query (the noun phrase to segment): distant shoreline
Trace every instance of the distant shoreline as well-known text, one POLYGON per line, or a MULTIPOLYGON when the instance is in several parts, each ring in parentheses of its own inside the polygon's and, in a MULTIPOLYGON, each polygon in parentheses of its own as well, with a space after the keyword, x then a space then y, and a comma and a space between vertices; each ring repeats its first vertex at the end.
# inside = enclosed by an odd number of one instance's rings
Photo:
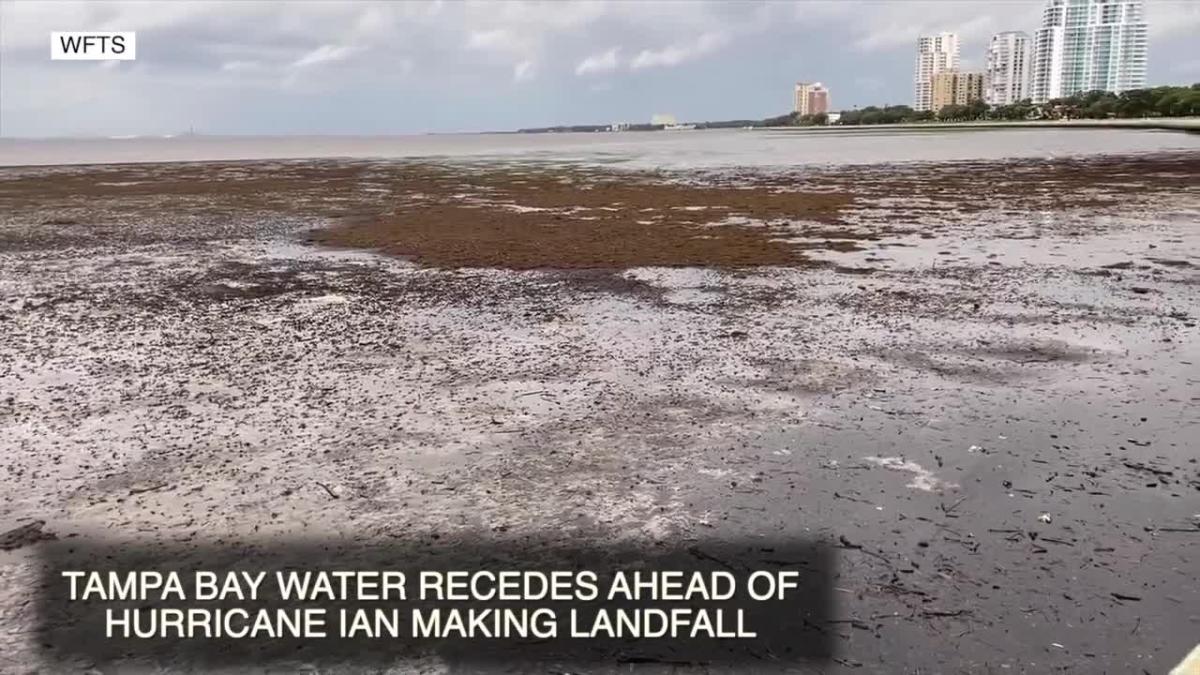
POLYGON ((679 129, 645 128, 649 125, 615 131, 604 128, 600 125, 576 125, 572 127, 560 127, 521 129, 511 133, 530 135, 548 134, 637 133, 665 131, 678 133, 684 131, 742 130, 747 131, 786 131, 796 133, 814 133, 854 130, 932 130, 961 129, 1052 128, 1071 127, 1076 128, 1150 129, 1191 132, 1200 132, 1200 117, 1159 117, 1155 118, 1071 119, 1041 120, 978 120, 942 122, 936 121, 871 124, 850 124, 774 125, 748 124, 741 126, 723 122, 714 123, 698 122, 695 129, 679 129), (723 126, 704 126, 708 124, 719 124, 723 126))
POLYGON ((912 122, 881 124, 837 124, 794 126, 736 126, 702 127, 694 129, 629 129, 616 132, 601 129, 589 130, 551 130, 547 128, 511 130, 376 134, 203 134, 111 136, 91 135, 69 136, 0 136, 0 143, 43 142, 197 141, 220 140, 255 141, 286 139, 318 141, 341 140, 351 141, 376 139, 490 136, 635 133, 663 131, 678 133, 698 131, 787 131, 797 133, 842 130, 893 130, 898 129, 935 130, 961 128, 988 129, 1015 128, 1058 128, 1065 127, 1088 128, 1153 129, 1192 132, 1200 132, 1200 117, 1162 117, 1152 118, 1029 120, 1016 121, 987 120, 952 122, 912 122))
POLYGON ((751 130, 762 130, 795 132, 857 130, 891 130, 900 129, 923 130, 1025 128, 1060 128, 1064 127, 1083 128, 1150 129, 1191 132, 1195 133, 1200 132, 1200 117, 1183 117, 1179 118, 1144 118, 1099 120, 1093 119, 1006 121, 921 122, 888 124, 801 126, 771 126, 757 127, 751 130))
POLYGON ((1041 156, 1051 147, 1064 154, 1127 153, 1185 150, 1195 153, 1200 135, 1200 118, 1175 118, 1168 121, 1144 120, 1041 122, 909 123, 905 124, 786 127, 716 130, 708 134, 684 130, 659 134, 591 133, 344 137, 318 136, 193 136, 168 138, 104 139, 0 139, 0 172, 13 167, 181 162, 329 160, 408 160, 428 162, 463 161, 498 162, 510 161, 567 162, 602 165, 621 163, 646 165, 721 165, 734 156, 742 166, 909 161, 919 157, 930 161, 1041 156), (1116 133, 1106 129, 1144 130, 1140 133, 1116 133), (1174 132, 1144 133, 1168 127, 1174 132), (753 133, 764 128, 775 133, 753 133), (682 149, 685 157, 672 157, 682 149))

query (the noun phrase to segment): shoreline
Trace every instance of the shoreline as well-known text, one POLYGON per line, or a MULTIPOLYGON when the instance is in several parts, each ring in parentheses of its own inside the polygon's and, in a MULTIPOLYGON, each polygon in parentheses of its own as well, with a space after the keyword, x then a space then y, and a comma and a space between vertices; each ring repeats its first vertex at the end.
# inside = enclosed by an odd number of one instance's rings
MULTIPOLYGON (((697 130, 658 134, 650 133, 473 134, 437 136, 188 136, 169 138, 150 137, 126 139, 0 139, 0 170, 34 167, 123 165, 186 162, 348 160, 470 162, 553 162, 622 167, 622 156, 635 160, 633 169, 707 168, 687 158, 719 157, 734 145, 751 149, 748 167, 784 167, 798 165, 848 164, 1018 158, 1033 156, 1032 148, 1045 149, 1050 155, 1123 153, 1195 148, 1193 133, 1165 134, 1153 140, 1138 137, 1145 134, 1107 134, 1106 128, 1148 133, 1159 129, 1123 120, 1118 125, 1085 121, 1041 123, 927 123, 907 125, 873 125, 697 130), (965 136, 942 133, 923 135, 912 132, 948 132, 959 131, 1026 133, 1028 138, 1015 143, 1008 139, 972 145, 989 148, 987 155, 978 156, 965 136), (1081 142, 1077 134, 1096 133, 1095 143, 1081 142), (797 146, 778 143, 779 139, 792 139, 797 146), (747 132, 763 130, 787 133, 755 134, 747 132), (853 142, 854 137, 869 137, 869 142, 853 142), (889 146, 879 147, 878 140, 886 139, 889 146), (819 143, 828 138, 837 143, 819 143)), ((717 166, 731 163, 723 158, 717 166)))
POLYGON ((880 130, 930 130, 977 129, 1131 129, 1175 131, 1190 133, 1200 133, 1200 117, 1158 118, 1112 119, 1105 120, 1093 119, 1006 121, 923 122, 867 125, 831 125, 800 127, 793 126, 771 127, 759 127, 748 130, 789 131, 811 131, 880 130))

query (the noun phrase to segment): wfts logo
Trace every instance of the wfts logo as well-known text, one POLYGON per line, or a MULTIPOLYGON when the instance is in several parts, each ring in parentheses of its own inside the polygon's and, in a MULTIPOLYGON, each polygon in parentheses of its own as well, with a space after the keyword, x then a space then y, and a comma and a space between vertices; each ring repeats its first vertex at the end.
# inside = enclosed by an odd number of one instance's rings
POLYGON ((63 31, 51 33, 51 60, 136 60, 136 31, 116 32, 63 31))

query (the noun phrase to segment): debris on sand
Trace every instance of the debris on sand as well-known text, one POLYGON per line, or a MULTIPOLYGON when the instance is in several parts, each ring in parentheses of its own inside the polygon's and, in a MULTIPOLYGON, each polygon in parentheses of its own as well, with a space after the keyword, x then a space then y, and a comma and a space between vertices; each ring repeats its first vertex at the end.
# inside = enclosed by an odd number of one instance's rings
POLYGON ((941 480, 932 472, 915 462, 909 461, 899 457, 885 457, 870 456, 862 458, 866 461, 891 470, 906 472, 913 474, 913 478, 906 486, 928 492, 941 491, 947 489, 957 489, 958 485, 941 480))
POLYGON ((36 520, 7 531, 0 534, 0 550, 11 551, 43 541, 54 540, 58 538, 54 533, 44 531, 45 521, 36 520))
MULTIPOLYGON (((0 169, 0 487, 10 527, 42 518, 62 535, 125 531, 166 539, 341 536, 450 542, 483 536, 525 541, 540 530, 567 544, 749 536, 818 538, 838 555, 838 605, 875 636, 843 645, 855 663, 878 664, 905 652, 922 672, 959 672, 989 662, 1027 671, 1141 672, 1152 633, 1156 652, 1176 660, 1195 642, 1185 613, 1200 597, 1185 581, 1200 534, 1195 501, 1200 479, 1194 448, 1196 269, 1144 261, 1147 237, 1159 243, 1163 260, 1196 260, 1199 152, 1031 162, 954 162, 702 173, 640 173, 517 162, 307 161, 0 169), (1070 649, 1027 650, 1051 638, 1070 649), (1100 265, 1135 261, 1098 277, 1100 265)), ((0 599, 0 653, 14 663, 37 661, 25 592, 0 599)), ((8 548, 52 538, 40 521, 2 535, 8 548)))

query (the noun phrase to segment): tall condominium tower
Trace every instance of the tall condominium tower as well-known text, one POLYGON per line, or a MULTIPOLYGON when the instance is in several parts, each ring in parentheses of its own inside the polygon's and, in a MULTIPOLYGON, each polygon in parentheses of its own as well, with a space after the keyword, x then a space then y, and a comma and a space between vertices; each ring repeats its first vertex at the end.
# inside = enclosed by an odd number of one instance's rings
POLYGON ((984 78, 984 101, 991 105, 1008 105, 1029 97, 1029 77, 1030 43, 1029 37, 1025 32, 1012 31, 999 33, 992 37, 987 51, 984 78))
POLYGON ((1037 103, 1090 90, 1102 90, 1115 92, 1146 87, 1147 24, 1144 17, 1144 0, 1048 0, 1043 13, 1042 26, 1035 35, 1031 68, 1031 98, 1037 103))
POLYGON ((935 36, 923 36, 918 38, 914 77, 914 109, 920 111, 932 110, 933 79, 938 73, 957 71, 959 64, 959 47, 958 36, 954 33, 943 32, 935 36))

